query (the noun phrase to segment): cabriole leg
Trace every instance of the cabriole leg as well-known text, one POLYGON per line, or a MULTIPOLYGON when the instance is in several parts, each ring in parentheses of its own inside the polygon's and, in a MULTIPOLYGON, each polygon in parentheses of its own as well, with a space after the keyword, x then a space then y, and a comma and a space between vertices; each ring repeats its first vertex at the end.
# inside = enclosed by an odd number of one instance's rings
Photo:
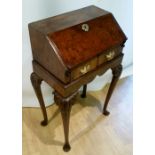
POLYGON ((76 94, 76 93, 71 96, 67 98, 64 98, 61 96, 56 92, 54 92, 54 99, 56 103, 59 107, 61 113, 63 124, 64 130, 65 142, 63 148, 64 151, 67 152, 71 149, 69 142, 69 126, 70 114, 71 108, 73 104, 76 94))
POLYGON ((109 115, 110 113, 111 112, 107 111, 107 107, 112 94, 117 83, 117 81, 118 81, 122 71, 122 65, 121 64, 113 68, 112 69, 113 76, 112 81, 109 88, 108 93, 106 97, 105 103, 103 109, 103 114, 105 115, 109 115))
POLYGON ((41 90, 41 84, 42 80, 37 74, 33 72, 33 74, 32 72, 30 79, 31 77, 31 82, 37 97, 42 111, 44 119, 41 123, 42 126, 46 126, 48 123, 48 121, 46 109, 43 98, 41 90))
POLYGON ((87 85, 85 85, 87 84, 83 85, 83 90, 81 96, 82 98, 86 98, 87 85))

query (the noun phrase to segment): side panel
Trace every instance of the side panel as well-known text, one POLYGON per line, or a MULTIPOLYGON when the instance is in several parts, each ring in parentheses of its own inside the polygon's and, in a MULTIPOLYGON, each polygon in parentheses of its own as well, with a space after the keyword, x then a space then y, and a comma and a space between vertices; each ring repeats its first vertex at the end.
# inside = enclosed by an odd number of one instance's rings
POLYGON ((65 67, 58 58, 55 52, 52 48, 45 36, 38 31, 37 31, 34 29, 29 25, 29 29, 31 44, 33 56, 33 60, 35 60, 36 61, 46 69, 60 80, 65 83, 68 83, 70 80, 70 78, 66 76, 65 75, 66 69, 65 67))

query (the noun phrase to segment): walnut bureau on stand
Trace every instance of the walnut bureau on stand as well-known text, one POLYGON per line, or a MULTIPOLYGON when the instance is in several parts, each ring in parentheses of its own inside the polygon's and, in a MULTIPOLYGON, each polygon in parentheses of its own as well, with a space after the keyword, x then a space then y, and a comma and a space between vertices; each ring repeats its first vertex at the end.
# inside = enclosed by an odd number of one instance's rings
POLYGON ((108 69, 112 70, 113 77, 107 95, 104 105, 103 110, 103 115, 109 115, 107 108, 108 103, 117 82, 120 76, 122 71, 122 67, 121 63, 123 58, 123 54, 122 51, 124 46, 127 39, 111 12, 106 11, 95 6, 89 6, 84 8, 35 22, 28 24, 33 57, 32 65, 33 63, 33 72, 31 75, 31 81, 37 97, 39 101, 43 115, 44 119, 40 124, 44 126, 48 124, 48 119, 44 102, 41 90, 41 82, 44 81, 48 83, 54 90, 54 97, 55 103, 59 106, 62 117, 63 124, 64 128, 65 142, 63 147, 64 151, 69 151, 71 147, 69 143, 69 126, 70 112, 78 91, 81 86, 83 86, 83 90, 81 97, 85 98, 86 94, 87 84, 91 82, 97 75, 103 75, 108 69))

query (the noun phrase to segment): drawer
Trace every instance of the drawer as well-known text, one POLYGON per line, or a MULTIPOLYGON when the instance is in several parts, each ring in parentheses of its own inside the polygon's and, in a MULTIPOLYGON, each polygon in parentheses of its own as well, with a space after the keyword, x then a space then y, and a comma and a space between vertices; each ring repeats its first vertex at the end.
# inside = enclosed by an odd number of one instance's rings
POLYGON ((97 67, 97 57, 85 63, 84 64, 77 67, 71 71, 71 80, 74 80, 80 77, 81 76, 82 76, 91 71, 97 67))
POLYGON ((110 61, 119 55, 122 51, 122 47, 119 47, 109 50, 108 51, 103 53, 104 54, 99 55, 98 60, 98 65, 100 65, 106 62, 110 61))

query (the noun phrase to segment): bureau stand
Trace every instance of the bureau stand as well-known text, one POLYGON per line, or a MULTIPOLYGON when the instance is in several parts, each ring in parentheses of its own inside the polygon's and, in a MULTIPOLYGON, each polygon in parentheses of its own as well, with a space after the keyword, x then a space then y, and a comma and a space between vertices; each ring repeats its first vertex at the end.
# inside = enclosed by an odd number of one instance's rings
POLYGON ((46 109, 42 95, 41 86, 42 81, 44 81, 50 85, 54 90, 54 100, 60 109, 64 130, 65 142, 63 148, 64 151, 69 151, 71 147, 69 143, 69 124, 71 108, 74 103, 80 87, 83 86, 83 90, 81 94, 82 98, 86 98, 87 84, 94 80, 96 76, 102 76, 107 70, 111 69, 113 75, 103 108, 103 114, 107 116, 110 113, 107 109, 110 98, 118 81, 122 71, 123 48, 127 39, 119 25, 111 13, 95 6, 89 6, 84 8, 35 22, 29 24, 29 31, 32 50, 33 58, 32 64, 33 66, 33 72, 30 78, 41 108, 44 120, 40 124, 45 127, 48 123, 48 119, 46 109))

